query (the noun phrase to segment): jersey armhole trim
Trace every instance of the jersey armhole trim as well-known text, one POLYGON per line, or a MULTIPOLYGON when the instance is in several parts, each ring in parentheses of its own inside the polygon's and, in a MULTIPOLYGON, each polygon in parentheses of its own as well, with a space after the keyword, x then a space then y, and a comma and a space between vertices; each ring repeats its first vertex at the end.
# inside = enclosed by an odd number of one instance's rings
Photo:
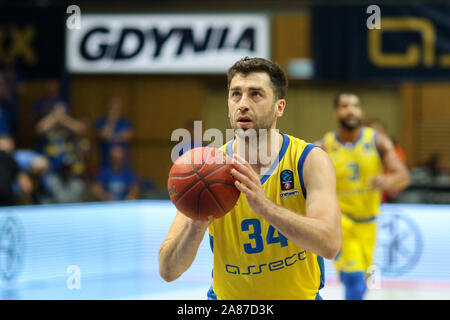
POLYGON ((316 145, 312 144, 308 144, 304 149, 299 159, 297 167, 298 171, 299 179, 302 190, 303 195, 306 200, 307 194, 306 189, 304 185, 303 174, 303 166, 306 159, 311 150, 315 147, 319 147, 316 145))

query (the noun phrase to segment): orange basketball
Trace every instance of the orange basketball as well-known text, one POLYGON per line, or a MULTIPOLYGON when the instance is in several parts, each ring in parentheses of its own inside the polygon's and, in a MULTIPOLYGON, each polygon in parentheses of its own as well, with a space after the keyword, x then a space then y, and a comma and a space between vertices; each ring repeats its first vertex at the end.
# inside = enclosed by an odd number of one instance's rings
POLYGON ((231 163, 231 158, 218 149, 207 147, 198 147, 190 150, 179 157, 173 165, 169 173, 168 184, 168 189, 171 200, 179 211, 192 219, 206 221, 210 218, 220 218, 230 211, 234 206, 239 198, 240 192, 234 185, 235 179, 231 176, 230 172, 233 167, 231 163))

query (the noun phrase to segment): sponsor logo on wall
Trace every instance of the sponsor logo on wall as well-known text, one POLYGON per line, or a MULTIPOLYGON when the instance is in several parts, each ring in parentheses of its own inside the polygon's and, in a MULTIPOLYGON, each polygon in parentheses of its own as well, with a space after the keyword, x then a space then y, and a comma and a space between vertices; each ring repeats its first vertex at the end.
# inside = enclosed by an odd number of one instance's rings
POLYGON ((251 14, 223 14, 211 15, 193 14, 191 15, 83 15, 83 22, 80 29, 68 29, 66 39, 66 65, 69 71, 84 73, 205 73, 224 73, 237 60, 245 56, 269 58, 270 37, 269 32, 269 21, 267 15, 251 14))
POLYGON ((23 265, 24 249, 24 228, 21 222, 16 217, 10 216, 1 216, 0 221, 0 283, 8 283, 17 277, 23 265))

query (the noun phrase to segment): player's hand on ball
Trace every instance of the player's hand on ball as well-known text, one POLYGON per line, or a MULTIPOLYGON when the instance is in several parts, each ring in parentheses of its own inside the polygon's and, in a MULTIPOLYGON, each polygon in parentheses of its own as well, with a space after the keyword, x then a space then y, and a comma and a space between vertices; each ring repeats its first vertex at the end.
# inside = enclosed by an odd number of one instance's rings
POLYGON ((235 184, 236 188, 240 191, 246 195, 249 204, 253 211, 258 214, 267 207, 267 202, 270 201, 265 194, 261 184, 259 176, 253 169, 249 163, 237 155, 235 154, 233 157, 233 164, 236 168, 231 170, 231 173, 234 179, 236 179, 235 184))

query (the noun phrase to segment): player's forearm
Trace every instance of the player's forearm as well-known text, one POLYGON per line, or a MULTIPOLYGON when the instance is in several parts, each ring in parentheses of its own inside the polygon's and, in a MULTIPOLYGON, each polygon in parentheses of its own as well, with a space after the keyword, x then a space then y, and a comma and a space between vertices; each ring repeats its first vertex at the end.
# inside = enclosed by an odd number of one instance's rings
POLYGON ((390 190, 395 191, 400 191, 404 189, 410 185, 411 181, 410 175, 408 171, 406 170, 402 170, 390 175, 392 180, 391 183, 390 190))
POLYGON ((169 282, 175 280, 183 274, 190 266, 194 260, 208 225, 208 223, 194 223, 193 221, 187 223, 184 228, 177 233, 168 236, 160 247, 159 256, 159 273, 164 280, 169 282))
POLYGON ((385 191, 392 192, 398 192, 404 189, 409 185, 411 181, 409 173, 406 169, 404 170, 400 170, 376 176, 372 181, 372 185, 374 188, 378 188, 385 191))
POLYGON ((333 225, 321 220, 300 215, 276 204, 269 200, 265 210, 260 214, 264 218, 280 232, 292 242, 299 247, 328 259, 333 259, 339 251, 341 246, 341 234, 333 225))

